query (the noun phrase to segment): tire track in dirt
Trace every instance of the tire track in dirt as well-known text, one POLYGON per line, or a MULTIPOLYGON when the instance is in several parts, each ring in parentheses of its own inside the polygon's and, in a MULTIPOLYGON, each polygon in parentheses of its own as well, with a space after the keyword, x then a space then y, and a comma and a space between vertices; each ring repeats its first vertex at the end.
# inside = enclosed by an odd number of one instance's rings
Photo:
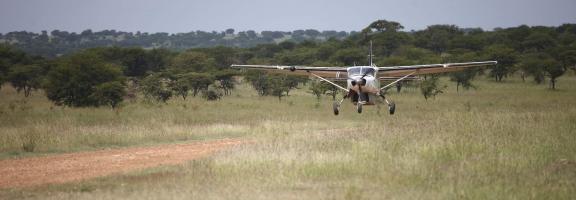
POLYGON ((201 157, 225 148, 244 143, 241 139, 223 139, 211 141, 180 144, 170 144, 148 147, 142 147, 115 149, 73 153, 36 157, 4 160, 0 160, 0 188, 25 187, 55 183, 62 183, 82 180, 124 172, 164 165, 172 165, 181 164, 187 161, 201 157))

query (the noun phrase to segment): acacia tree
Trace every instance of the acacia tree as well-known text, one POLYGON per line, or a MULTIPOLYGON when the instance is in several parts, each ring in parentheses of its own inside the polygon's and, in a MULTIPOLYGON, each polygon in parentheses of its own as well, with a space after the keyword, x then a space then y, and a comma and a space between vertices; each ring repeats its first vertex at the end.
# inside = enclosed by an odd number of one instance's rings
POLYGON ((9 74, 13 65, 26 65, 31 64, 31 60, 30 57, 23 52, 12 48, 8 45, 0 44, 0 89, 4 82, 9 81, 9 74))
POLYGON ((180 74, 176 75, 174 80, 171 80, 170 84, 170 88, 177 94, 175 95, 181 96, 185 101, 188 95, 188 94, 191 89, 192 85, 192 76, 189 75, 191 74, 180 74))
POLYGON ((265 96, 269 94, 269 90, 270 86, 268 79, 268 75, 263 72, 254 70, 247 70, 245 74, 245 80, 249 82, 252 86, 258 93, 261 96, 265 96))
POLYGON ((170 79, 167 78, 160 73, 155 73, 148 76, 142 80, 140 88, 146 98, 152 100, 159 102, 163 102, 165 103, 173 96, 173 91, 169 87, 169 83, 170 79))
POLYGON ((222 71, 220 71, 213 73, 215 74, 214 77, 219 83, 219 87, 223 90, 224 94, 225 95, 229 95, 231 94, 231 90, 234 89, 235 85, 235 82, 233 78, 235 76, 238 74, 236 71, 226 70, 222 71))
POLYGON ((532 53, 534 54, 527 54, 523 56, 522 56, 521 60, 518 65, 522 72, 526 74, 527 75, 532 76, 534 81, 538 84, 542 83, 544 81, 545 77, 544 72, 541 61, 542 54, 538 54, 532 53))
POLYGON ((380 32, 396 32, 404 28, 400 23, 393 21, 382 20, 378 20, 373 22, 368 26, 368 28, 373 29, 380 32))
MULTIPOLYGON (((450 80, 456 83, 457 87, 456 88, 458 93, 461 85, 466 91, 471 88, 475 89, 476 88, 471 82, 474 78, 480 69, 476 68, 468 68, 462 71, 454 72, 450 73, 450 80)), ((464 49, 456 49, 451 51, 452 55, 448 58, 449 62, 462 62, 471 61, 478 57, 477 54, 464 49)))
POLYGON ((312 80, 309 85, 309 89, 312 94, 316 96, 317 100, 320 101, 321 96, 325 94, 327 90, 327 87, 324 86, 321 81, 317 80, 312 80))
POLYGON ((551 58, 543 61, 544 69, 546 71, 547 75, 550 79, 550 89, 555 90, 556 86, 557 78, 561 76, 565 73, 565 69, 560 62, 555 60, 551 58))
POLYGON ((279 76, 269 76, 267 81, 269 82, 270 90, 270 94, 274 96, 278 97, 279 101, 281 101, 281 99, 283 96, 287 96, 287 94, 290 89, 286 84, 286 80, 285 77, 279 76))
POLYGON ((550 77, 550 89, 556 89, 557 78, 564 74, 566 70, 562 63, 558 61, 548 54, 544 53, 531 53, 523 56, 521 61, 518 66, 529 75, 534 77, 534 81, 539 84, 544 82, 546 76, 550 77))
POLYGON ((471 82, 472 80, 475 76, 477 72, 478 71, 476 71, 472 69, 467 69, 463 71, 451 73, 450 78, 450 80, 456 82, 457 86, 457 92, 459 92, 459 87, 461 86, 466 90, 470 89, 471 88, 477 88, 471 82))
POLYGON ((503 79, 514 71, 513 67, 516 62, 516 51, 513 49, 504 45, 498 44, 484 48, 485 57, 490 60, 498 61, 498 63, 492 67, 489 75, 494 78, 497 82, 501 82, 503 79))
POLYGON ((438 76, 430 76, 432 77, 428 78, 420 83, 420 86, 421 92, 425 99, 426 100, 431 97, 435 97, 438 94, 443 93, 443 89, 447 87, 445 86, 439 86, 439 80, 438 76))
POLYGON ((24 91, 25 98, 26 97, 30 96, 32 90, 36 90, 36 89, 40 88, 43 77, 43 70, 41 66, 37 65, 16 65, 11 68, 8 75, 8 79, 13 87, 15 87, 18 93, 24 91))
POLYGON ((196 73, 192 72, 187 74, 193 94, 194 97, 201 92, 206 91, 210 85, 214 83, 214 77, 206 73, 196 73))

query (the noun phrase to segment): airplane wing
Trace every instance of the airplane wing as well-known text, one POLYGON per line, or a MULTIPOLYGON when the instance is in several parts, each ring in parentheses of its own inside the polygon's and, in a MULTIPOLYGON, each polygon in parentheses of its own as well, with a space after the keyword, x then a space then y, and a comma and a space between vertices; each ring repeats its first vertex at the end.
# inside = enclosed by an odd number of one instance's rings
POLYGON ((291 66, 269 65, 238 65, 234 64, 230 66, 233 68, 246 69, 254 69, 267 71, 273 73, 279 73, 293 75, 299 75, 310 76, 312 72, 317 75, 322 77, 339 78, 346 78, 347 67, 321 67, 299 66, 291 66))
POLYGON ((413 76, 418 75, 431 74, 460 71, 472 67, 486 66, 493 65, 497 64, 497 61, 484 61, 482 62, 475 62, 457 63, 435 64, 418 65, 406 66, 379 67, 379 72, 378 72, 380 76, 391 77, 399 77, 409 75, 409 74, 413 76))

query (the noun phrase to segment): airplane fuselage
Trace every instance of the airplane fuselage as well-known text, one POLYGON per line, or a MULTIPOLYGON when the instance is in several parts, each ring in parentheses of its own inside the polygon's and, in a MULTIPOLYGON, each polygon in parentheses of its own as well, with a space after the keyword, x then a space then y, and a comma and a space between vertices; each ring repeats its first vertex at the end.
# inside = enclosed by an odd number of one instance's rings
POLYGON ((348 91, 353 103, 360 103, 368 105, 372 105, 376 103, 375 101, 380 91, 380 84, 379 80, 377 76, 378 68, 369 66, 356 66, 352 67, 348 67, 347 70, 348 73, 347 86, 348 91))

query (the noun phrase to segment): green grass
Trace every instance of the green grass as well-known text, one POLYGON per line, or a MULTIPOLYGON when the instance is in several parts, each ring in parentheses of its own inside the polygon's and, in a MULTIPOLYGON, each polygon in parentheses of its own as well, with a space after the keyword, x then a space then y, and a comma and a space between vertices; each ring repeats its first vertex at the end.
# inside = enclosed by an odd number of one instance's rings
POLYGON ((0 190, 0 197, 39 199, 573 199, 576 194, 576 76, 564 76, 558 83, 559 91, 549 91, 546 87, 514 79, 499 84, 480 77, 476 82, 480 89, 456 93, 453 83, 443 80, 449 86, 444 93, 426 102, 417 89, 408 89, 399 94, 392 92, 390 96, 397 104, 397 113, 390 117, 383 106, 379 116, 375 107, 365 107, 363 114, 357 114, 350 103, 343 104, 340 117, 331 114, 331 101, 326 96, 317 107, 314 97, 303 89, 295 91, 281 102, 273 97, 258 97, 253 90, 243 85, 231 95, 218 102, 206 102, 198 98, 171 101, 165 105, 138 103, 127 103, 119 113, 103 108, 88 108, 82 109, 53 107, 39 92, 22 104, 22 97, 6 86, 2 88, 0 104, 0 150, 3 158, 107 148, 232 137, 254 141, 181 166, 167 166, 75 183, 42 186, 33 188, 0 190), (31 140, 35 141, 33 152, 27 152, 24 146, 31 140))

